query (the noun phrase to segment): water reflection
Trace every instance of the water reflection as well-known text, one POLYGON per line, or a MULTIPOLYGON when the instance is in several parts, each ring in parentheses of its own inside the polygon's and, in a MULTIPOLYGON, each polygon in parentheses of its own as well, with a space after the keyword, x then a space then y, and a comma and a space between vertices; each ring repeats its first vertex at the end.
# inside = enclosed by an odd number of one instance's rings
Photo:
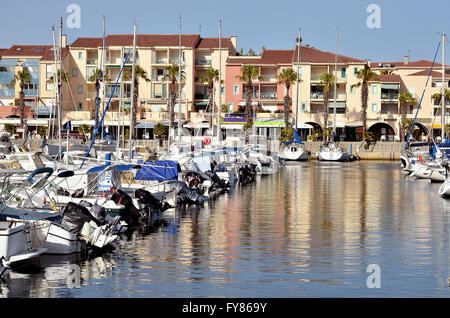
POLYGON ((398 164, 381 162, 358 162, 342 164, 311 162, 286 166, 278 175, 258 178, 257 182, 243 187, 238 186, 215 200, 207 202, 202 206, 177 207, 176 212, 165 214, 167 224, 149 235, 135 234, 120 242, 115 253, 98 258, 82 260, 51 261, 56 270, 48 270, 48 266, 38 273, 26 274, 10 273, 10 281, 2 285, 2 295, 8 297, 123 297, 320 297, 376 297, 380 296, 401 297, 449 297, 449 289, 447 285, 449 248, 448 217, 450 201, 439 198, 437 190, 439 184, 431 184, 425 180, 413 180, 401 174, 398 164), (69 288, 61 275, 70 264, 80 264, 80 288, 69 288), (380 289, 369 289, 366 285, 368 264, 378 264, 381 269, 382 281, 380 289))

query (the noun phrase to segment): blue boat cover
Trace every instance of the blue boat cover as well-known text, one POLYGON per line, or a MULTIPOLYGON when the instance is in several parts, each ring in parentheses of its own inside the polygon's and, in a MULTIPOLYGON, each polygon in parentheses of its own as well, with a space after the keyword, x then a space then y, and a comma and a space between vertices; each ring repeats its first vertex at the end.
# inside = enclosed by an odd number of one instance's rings
MULTIPOLYGON (((181 170, 177 161, 165 160, 161 161, 155 160, 157 161, 146 161, 141 168, 137 173, 135 177, 136 180, 154 180, 161 181, 174 180, 178 180, 178 173, 181 170)), ((139 160, 138 163, 142 163, 142 160, 139 160)))
POLYGON ((49 167, 41 167, 43 168, 38 168, 31 172, 27 179, 27 182, 30 182, 33 178, 34 176, 38 174, 47 173, 46 179, 47 178, 54 172, 53 168, 49 167))

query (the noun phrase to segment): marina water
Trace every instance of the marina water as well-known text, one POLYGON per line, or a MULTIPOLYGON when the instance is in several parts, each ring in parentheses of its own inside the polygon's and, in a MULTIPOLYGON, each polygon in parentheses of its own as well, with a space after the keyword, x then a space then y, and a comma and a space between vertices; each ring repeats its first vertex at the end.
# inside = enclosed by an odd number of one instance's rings
POLYGON ((303 163, 289 163, 277 174, 258 178, 257 182, 242 187, 238 185, 229 192, 199 207, 193 206, 165 212, 166 225, 146 236, 133 235, 128 241, 120 240, 120 245, 114 253, 83 261, 76 254, 70 257, 42 256, 43 269, 30 273, 10 272, 7 282, 0 285, 2 297, 449 297, 450 291, 446 281, 449 276, 449 220, 450 202, 438 195, 439 184, 432 184, 427 180, 414 180, 402 174, 398 162, 374 162, 322 163, 314 161, 303 163), (372 272, 367 269, 372 263, 379 267, 380 288, 369 288, 368 279, 372 272))

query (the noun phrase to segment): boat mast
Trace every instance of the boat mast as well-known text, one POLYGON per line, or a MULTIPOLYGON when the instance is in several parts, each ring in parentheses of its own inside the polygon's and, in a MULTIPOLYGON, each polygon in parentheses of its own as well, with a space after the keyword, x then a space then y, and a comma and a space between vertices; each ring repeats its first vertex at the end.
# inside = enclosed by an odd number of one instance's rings
MULTIPOLYGON (((57 54, 57 50, 55 32, 54 26, 52 26, 52 31, 53 43, 54 49, 53 47, 54 57, 54 64, 55 68, 54 69, 53 82, 53 86, 55 93, 55 104, 52 110, 51 115, 53 114, 53 109, 58 107, 59 102, 58 81, 58 73, 57 54)), ((53 131, 51 131, 53 138, 54 136, 55 124, 53 119, 53 131)))
POLYGON ((134 129, 132 121, 134 110, 134 94, 135 70, 136 50, 136 32, 137 26, 138 25, 134 24, 133 45, 133 53, 132 68, 131 89, 131 97, 130 116, 130 120, 129 141, 129 162, 131 162, 131 156, 132 156, 131 152, 132 146, 131 147, 132 141, 133 129, 134 129))
POLYGON ((59 50, 58 54, 59 62, 59 71, 60 69, 59 75, 57 71, 58 85, 58 97, 59 101, 58 114, 58 120, 59 134, 58 132, 59 140, 59 153, 61 157, 62 151, 62 146, 61 125, 61 109, 62 105, 61 90, 61 80, 62 66, 61 68, 62 60, 62 29, 63 19, 64 18, 60 17, 60 27, 59 50))
POLYGON ((445 89, 445 34, 441 34, 442 48, 442 84, 441 91, 442 89, 441 96, 441 135, 442 143, 446 142, 445 141, 445 89))
POLYGON ((182 99, 181 74, 182 70, 181 63, 181 55, 182 57, 181 50, 181 38, 182 40, 181 33, 181 13, 179 16, 179 72, 178 76, 179 88, 179 109, 178 128, 178 136, 180 143, 181 141, 181 122, 182 124, 181 115, 181 105, 182 99))
MULTIPOLYGON (((106 69, 105 64, 107 63, 103 63, 101 71, 102 77, 103 88, 102 89, 103 93, 102 104, 102 113, 105 107, 105 94, 106 90, 105 77, 105 73, 106 69)), ((103 26, 102 45, 102 58, 104 62, 105 58, 105 15, 102 16, 103 20, 103 26)), ((104 125, 102 121, 101 138, 101 140, 103 140, 104 132, 104 125)))
POLYGON ((221 67, 222 63, 221 54, 221 21, 219 18, 219 94, 218 113, 218 122, 217 133, 217 137, 220 138, 221 126, 221 107, 222 103, 221 96, 222 92, 221 77, 221 67))
POLYGON ((337 70, 338 50, 338 27, 336 27, 336 46, 335 63, 334 90, 334 98, 333 123, 333 131, 335 137, 336 135, 336 109, 337 89, 337 70))
MULTIPOLYGON (((123 102, 123 75, 121 75, 120 90, 119 107, 118 112, 118 116, 117 135, 116 154, 116 162, 118 162, 119 158, 119 151, 120 147, 119 146, 121 134, 121 110, 123 102)), ((124 62, 123 59, 123 53, 122 55, 122 66, 124 62)))
POLYGON ((298 60, 297 67, 297 77, 296 96, 296 119, 295 121, 296 129, 298 129, 298 114, 299 94, 299 83, 300 63, 300 59, 301 39, 301 28, 299 28, 298 32, 297 45, 298 49, 297 53, 297 62, 298 60))

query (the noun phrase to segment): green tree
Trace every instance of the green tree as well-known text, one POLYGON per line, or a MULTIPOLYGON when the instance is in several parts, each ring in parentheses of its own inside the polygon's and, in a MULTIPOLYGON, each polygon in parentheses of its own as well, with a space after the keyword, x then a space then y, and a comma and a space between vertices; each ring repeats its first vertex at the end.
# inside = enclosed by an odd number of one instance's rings
POLYGON ((90 134, 91 130, 92 129, 88 126, 89 125, 83 124, 78 127, 79 132, 84 135, 90 134))
POLYGON ((167 127, 161 123, 157 123, 154 128, 153 133, 156 136, 158 136, 159 144, 161 147, 162 145, 162 139, 166 136, 168 135, 168 127, 167 127))
MULTIPOLYGON (((332 74, 328 73, 323 73, 319 78, 321 86, 322 84, 324 96, 323 94, 324 104, 324 131, 328 131, 328 127, 329 103, 329 96, 331 89, 331 88, 334 84, 335 80, 335 76, 332 74)), ((324 135, 325 142, 327 142, 329 137, 328 135, 324 135)))
MULTIPOLYGON (((414 98, 410 92, 406 91, 407 92, 404 92, 399 95, 399 99, 401 110, 401 126, 403 127, 406 119, 407 111, 407 105, 416 103, 416 98, 414 98)), ((404 130, 402 129, 401 134, 402 132, 402 141, 404 138, 404 130)))
MULTIPOLYGON (((133 112, 131 120, 132 127, 135 128, 136 126, 136 122, 138 106, 137 107, 138 102, 139 90, 139 80, 142 79, 146 81, 146 82, 150 82, 150 80, 147 73, 140 65, 136 64, 135 67, 134 90, 133 88, 133 112)), ((132 72, 131 68, 126 68, 124 71, 124 80, 128 81, 133 79, 132 78, 132 72)), ((132 129, 132 139, 136 139, 136 129, 132 129)))
MULTIPOLYGON (((166 67, 166 73, 161 80, 165 81, 169 81, 171 83, 170 87, 169 102, 168 106, 169 114, 169 118, 171 125, 171 127, 174 127, 175 123, 175 109, 174 111, 176 100, 177 95, 176 90, 176 84, 177 84, 180 73, 179 65, 175 64, 166 67)), ((183 81, 185 77, 184 75, 184 71, 181 71, 181 81, 183 81)))
MULTIPOLYGON (((68 74, 64 71, 61 71, 59 68, 57 72, 57 75, 58 79, 61 75, 61 79, 62 81, 67 83, 69 80, 70 79, 68 74)), ((54 74, 47 79, 47 83, 54 84, 54 74)))
MULTIPOLYGON (((98 67, 93 73, 89 76, 88 81, 96 83, 95 84, 95 89, 97 93, 96 98, 96 105, 99 105, 100 103, 99 92, 100 82, 102 82, 104 77, 105 81, 108 81, 109 79, 108 77, 105 73, 103 77, 103 73, 98 67)), ((98 123, 98 118, 96 118, 95 127, 97 127, 98 123)))
POLYGON ((10 133, 11 135, 15 134, 15 125, 11 124, 5 124, 5 128, 4 128, 6 132, 10 133))
MULTIPOLYGON (((24 69, 18 71, 15 75, 13 81, 10 83, 15 84, 18 80, 20 89, 19 94, 20 119, 20 126, 23 127, 24 121, 24 116, 25 104, 24 97, 25 99, 24 87, 25 83, 30 83, 32 78, 32 77, 29 71, 26 68, 22 68, 24 69)), ((26 132, 24 132, 24 136, 28 136, 26 132)))
POLYGON ((361 116, 361 120, 363 124, 363 132, 367 132, 367 117, 368 95, 368 88, 370 85, 370 81, 378 80, 378 75, 372 71, 370 67, 366 64, 363 68, 357 71, 356 76, 360 81, 356 84, 355 84, 350 87, 361 87, 361 99, 362 107, 361 116))
POLYGON ((284 97, 283 104, 284 114, 285 130, 287 131, 289 128, 289 114, 290 108, 292 101, 291 97, 289 95, 289 91, 292 83, 296 81, 297 79, 297 74, 294 70, 290 68, 286 68, 281 71, 280 75, 277 76, 278 80, 280 84, 284 84, 286 89, 286 94, 284 97))
POLYGON ((253 119, 252 115, 253 113, 252 104, 253 84, 252 86, 253 80, 259 80, 263 78, 259 74, 259 67, 252 65, 246 65, 241 68, 241 75, 238 75, 235 77, 244 82, 244 93, 246 100, 245 109, 246 117, 246 121, 247 127, 251 127, 253 124, 253 119))
POLYGON ((212 113, 214 105, 214 83, 219 80, 219 73, 218 69, 208 68, 205 75, 201 76, 199 80, 203 83, 207 83, 208 99, 208 109, 210 114, 209 119, 209 126, 211 130, 212 128, 213 119, 212 117, 212 113))

